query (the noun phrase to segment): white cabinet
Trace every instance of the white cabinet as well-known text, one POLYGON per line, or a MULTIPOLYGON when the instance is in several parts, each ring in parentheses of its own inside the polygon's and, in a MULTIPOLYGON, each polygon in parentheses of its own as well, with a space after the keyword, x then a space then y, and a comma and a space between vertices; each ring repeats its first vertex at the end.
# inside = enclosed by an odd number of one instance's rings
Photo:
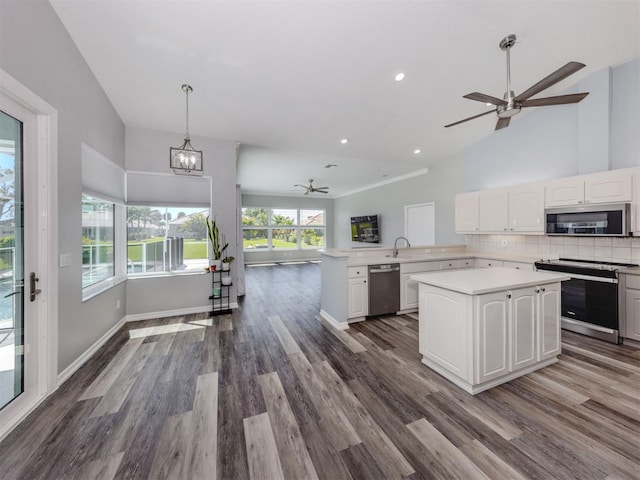
POLYGON ((418 282, 409 278, 416 273, 426 273, 432 271, 439 271, 441 268, 441 261, 431 261, 429 262, 420 262, 401 264, 400 287, 400 311, 417 310, 419 305, 418 294, 418 282))
POLYGON ((508 346, 509 342, 509 306, 506 292, 499 292, 478 296, 476 323, 477 334, 477 344, 475 354, 476 371, 475 376, 475 383, 481 383, 505 375, 510 371, 508 346))
POLYGON ((349 267, 347 283, 348 287, 348 309, 347 318, 350 319, 367 316, 368 312, 368 285, 367 281, 368 271, 366 266, 360 267, 349 267))
POLYGON ((479 202, 479 232, 506 232, 508 224, 508 191, 504 190, 488 190, 480 193, 479 202))
POLYGON ((477 310, 477 336, 478 342, 475 361, 477 367, 475 382, 482 383, 503 376, 513 371, 532 365, 537 362, 536 347, 536 290, 532 287, 505 292, 500 292, 478 296, 477 310))
POLYGON ((622 333, 623 337, 635 340, 640 342, 640 275, 636 275, 624 274, 624 281, 623 304, 622 304, 624 319, 622 333))
POLYGON ((576 205, 584 203, 584 180, 576 177, 571 177, 571 178, 556 180, 549 183, 545 189, 545 203, 546 207, 550 207, 572 205, 576 205))
POLYGON ((478 258, 476 258, 474 262, 475 268, 502 267, 504 262, 497 260, 478 258))
POLYGON ((627 168, 620 171, 616 170, 557 180, 550 182, 545 189, 545 206, 550 207, 596 203, 620 203, 632 201, 632 181, 630 172, 627 168))
POLYGON ((508 268, 512 268, 520 270, 531 270, 529 271, 535 270, 534 265, 532 264, 522 262, 504 261, 501 265, 508 268))
POLYGON ((538 360, 540 361, 554 357, 561 353, 561 346, 560 327, 561 317, 560 313, 561 301, 561 293, 560 284, 550 284, 535 288, 538 295, 538 303, 537 307, 538 313, 538 360))
POLYGON ((479 192, 473 192, 455 195, 455 229, 456 233, 477 233, 479 228, 479 192))
POLYGON ((632 187, 631 176, 628 171, 618 172, 614 170, 609 172, 594 175, 586 178, 585 183, 585 203, 607 203, 630 202, 632 199, 632 187))
POLYGON ((463 269, 474 268, 475 264, 475 263, 474 259, 461 259, 459 260, 458 261, 458 267, 459 269, 463 269))
POLYGON ((419 350, 423 357, 422 362, 468 392, 475 394, 555 362, 560 350, 560 282, 540 286, 516 288, 478 295, 470 295, 423 283, 419 285, 420 316, 419 321, 419 350))
POLYGON ((455 260, 444 260, 441 262, 441 266, 442 270, 446 270, 457 269, 459 266, 459 260, 453 259, 455 260))
POLYGON ((508 192, 509 232, 521 232, 544 233, 544 188, 541 186, 525 186, 512 189, 508 192))

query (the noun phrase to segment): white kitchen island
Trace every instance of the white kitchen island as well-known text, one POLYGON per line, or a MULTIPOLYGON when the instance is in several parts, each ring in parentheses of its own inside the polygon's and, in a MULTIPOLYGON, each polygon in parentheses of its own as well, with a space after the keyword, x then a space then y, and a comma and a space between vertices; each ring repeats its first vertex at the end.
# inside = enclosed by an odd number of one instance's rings
POLYGON ((556 362, 561 349, 560 332, 560 282, 570 278, 560 274, 497 267, 480 269, 419 274, 411 277, 419 283, 419 347, 423 363, 471 394, 475 394, 556 362))

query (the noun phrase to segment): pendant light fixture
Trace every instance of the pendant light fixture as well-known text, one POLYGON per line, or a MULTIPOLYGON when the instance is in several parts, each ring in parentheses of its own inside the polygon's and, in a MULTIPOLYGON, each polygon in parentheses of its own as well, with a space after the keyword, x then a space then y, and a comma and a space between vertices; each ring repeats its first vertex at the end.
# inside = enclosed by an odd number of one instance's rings
POLYGON ((203 173, 203 156, 202 151, 195 150, 190 143, 189 128, 189 104, 188 100, 189 94, 193 92, 192 86, 183 83, 182 88, 186 95, 186 133, 184 138, 184 142, 179 148, 170 147, 170 167, 175 174, 184 175, 192 175, 201 176, 203 173))

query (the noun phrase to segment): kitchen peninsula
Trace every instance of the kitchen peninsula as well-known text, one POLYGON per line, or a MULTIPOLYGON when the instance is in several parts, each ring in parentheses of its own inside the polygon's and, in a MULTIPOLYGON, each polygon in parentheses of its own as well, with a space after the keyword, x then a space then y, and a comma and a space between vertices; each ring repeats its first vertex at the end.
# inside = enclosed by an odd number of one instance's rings
POLYGON ((419 350, 423 357, 422 362, 469 393, 475 394, 556 362, 561 349, 560 336, 560 282, 570 279, 563 275, 496 267, 497 268, 438 272, 413 275, 412 279, 419 282, 419 350))

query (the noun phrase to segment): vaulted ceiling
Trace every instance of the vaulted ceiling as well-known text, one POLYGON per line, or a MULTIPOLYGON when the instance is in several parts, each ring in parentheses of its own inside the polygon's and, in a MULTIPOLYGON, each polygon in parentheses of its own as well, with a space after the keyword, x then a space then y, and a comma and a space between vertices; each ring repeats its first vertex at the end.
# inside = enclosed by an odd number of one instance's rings
MULTIPOLYGON (((515 33, 519 39, 511 52, 512 88, 517 94, 570 60, 582 62, 588 66, 543 93, 556 94, 604 67, 619 65, 640 56, 640 1, 595 1, 468 1, 282 0, 278 1, 158 0, 151 1, 79 0, 50 0, 54 8, 126 125, 176 133, 176 145, 185 131, 185 98, 180 86, 187 82, 195 88, 190 98, 190 133, 241 143, 238 178, 245 192, 283 194, 304 193, 291 185, 314 178, 317 186, 330 185, 330 197, 423 169, 448 158, 488 135, 509 135, 509 128, 494 133, 494 114, 445 130, 444 125, 491 108, 461 97, 475 90, 501 98, 506 89, 505 55, 497 45, 506 34, 515 33), (401 71, 406 78, 398 83, 394 78, 401 71)), ((205 161, 216 161, 205 153, 205 161)))

